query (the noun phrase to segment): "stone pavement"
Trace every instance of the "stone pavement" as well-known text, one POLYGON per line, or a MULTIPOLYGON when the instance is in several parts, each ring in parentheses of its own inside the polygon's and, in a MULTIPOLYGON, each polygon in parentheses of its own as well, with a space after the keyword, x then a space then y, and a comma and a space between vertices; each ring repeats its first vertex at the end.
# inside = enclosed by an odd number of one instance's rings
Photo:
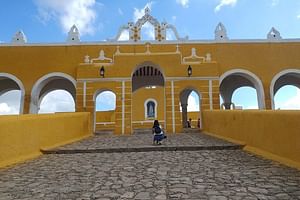
MULTIPOLYGON (((207 199, 243 199, 247 200, 278 199, 300 199, 300 171, 284 166, 272 161, 261 158, 240 150, 204 150, 200 151, 176 151, 109 153, 57 154, 44 155, 36 159, 24 163, 0 170, 0 200, 15 199, 100 199, 104 200, 139 199, 161 200, 166 199, 186 199, 190 200, 207 199)), ((99 148, 99 138, 91 138, 79 143, 65 146, 64 148, 85 148, 85 144, 95 145, 94 148, 99 148)), ((106 140, 116 145, 123 143, 131 142, 130 137, 122 137, 108 136, 106 140)), ((180 135, 178 139, 169 137, 167 144, 172 141, 180 143, 180 139, 186 137, 180 135)), ((196 142, 194 137, 190 140, 196 142)))

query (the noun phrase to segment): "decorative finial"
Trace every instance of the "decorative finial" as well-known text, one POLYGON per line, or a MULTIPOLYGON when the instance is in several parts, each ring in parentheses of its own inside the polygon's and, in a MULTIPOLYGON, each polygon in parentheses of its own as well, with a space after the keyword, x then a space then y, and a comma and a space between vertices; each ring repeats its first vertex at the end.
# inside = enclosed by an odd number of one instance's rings
POLYGON ((79 31, 75 24, 70 28, 70 32, 69 30, 68 35, 67 42, 70 43, 75 43, 80 42, 80 36, 79 31))
POLYGON ((145 15, 149 15, 150 14, 150 10, 149 7, 146 7, 145 10, 145 15))
POLYGON ((27 39, 26 36, 22 30, 18 31, 12 39, 12 43, 18 44, 22 44, 27 43, 27 39))

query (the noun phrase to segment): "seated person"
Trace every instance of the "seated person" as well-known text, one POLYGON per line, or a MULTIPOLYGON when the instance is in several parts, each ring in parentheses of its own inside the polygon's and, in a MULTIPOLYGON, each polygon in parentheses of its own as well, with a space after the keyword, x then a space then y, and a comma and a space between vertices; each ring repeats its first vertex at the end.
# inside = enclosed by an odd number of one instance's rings
POLYGON ((153 144, 155 144, 155 143, 160 145, 162 140, 166 138, 166 137, 163 132, 159 124, 158 120, 155 120, 154 123, 152 130, 152 131, 154 135, 153 140, 153 144))

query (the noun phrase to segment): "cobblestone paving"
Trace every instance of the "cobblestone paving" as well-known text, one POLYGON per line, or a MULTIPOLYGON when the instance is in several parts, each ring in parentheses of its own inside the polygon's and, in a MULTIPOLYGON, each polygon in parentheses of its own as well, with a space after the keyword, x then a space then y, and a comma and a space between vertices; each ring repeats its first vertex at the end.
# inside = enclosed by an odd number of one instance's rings
MULTIPOLYGON (((135 134, 131 136, 116 136, 112 135, 94 136, 82 141, 78 142, 58 148, 57 149, 69 150, 70 149, 90 149, 107 148, 111 148, 142 147, 146 147, 153 146, 152 144, 153 134, 135 134)), ((198 133, 186 133, 182 134, 169 134, 167 139, 163 141, 165 147, 172 146, 214 146, 218 145, 219 146, 232 145, 232 143, 222 140, 217 139, 213 137, 204 134, 198 133)))
MULTIPOLYGON (((21 199, 93 199, 108 200, 147 199, 151 200, 178 199, 186 199, 190 200, 209 199, 215 200, 232 199, 236 200, 240 199, 251 200, 276 199, 280 200, 289 199, 300 199, 300 170, 289 168, 272 161, 261 158, 240 150, 215 150, 213 151, 175 151, 153 152, 111 153, 65 154, 58 154, 44 155, 34 160, 0 170, 0 200, 21 199)), ((87 140, 76 144, 81 146, 87 140)))

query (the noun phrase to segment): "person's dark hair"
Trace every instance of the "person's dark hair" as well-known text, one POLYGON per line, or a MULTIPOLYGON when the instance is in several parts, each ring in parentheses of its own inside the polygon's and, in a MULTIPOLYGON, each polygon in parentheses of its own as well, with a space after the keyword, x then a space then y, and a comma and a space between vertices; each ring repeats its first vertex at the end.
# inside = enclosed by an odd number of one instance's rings
POLYGON ((154 122, 153 126, 159 126, 159 124, 158 120, 154 120, 154 122))

